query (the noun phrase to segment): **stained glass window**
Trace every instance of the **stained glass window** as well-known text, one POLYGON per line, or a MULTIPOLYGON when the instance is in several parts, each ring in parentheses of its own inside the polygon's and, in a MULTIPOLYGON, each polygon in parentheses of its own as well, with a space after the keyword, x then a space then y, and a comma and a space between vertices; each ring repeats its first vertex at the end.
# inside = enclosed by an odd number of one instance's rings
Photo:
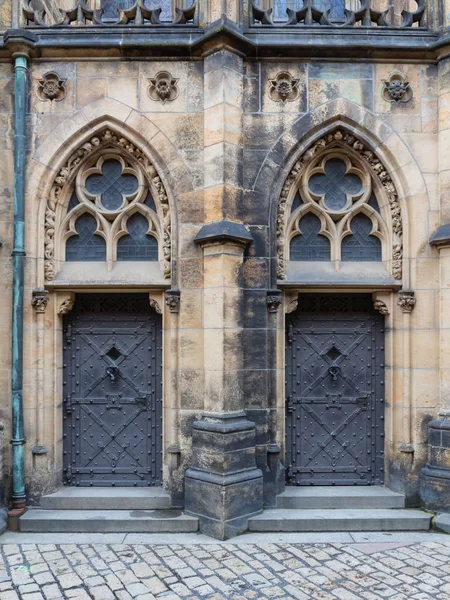
POLYGON ((370 219, 363 214, 357 214, 352 219, 350 226, 352 234, 344 238, 342 242, 341 257, 343 261, 382 261, 382 256, 381 241, 370 233, 372 229, 372 223, 370 219))
POLYGON ((324 196, 324 201, 327 208, 334 211, 338 211, 344 209, 347 203, 347 195, 356 195, 361 191, 362 185, 361 179, 355 174, 347 174, 347 168, 345 162, 338 158, 332 158, 325 163, 325 173, 315 174, 309 180, 309 188, 315 195, 324 196))
POLYGON ((102 166, 102 173, 91 175, 87 178, 85 186, 87 191, 91 194, 97 196, 101 195, 101 204, 107 210, 116 210, 120 208, 123 202, 123 195, 129 195, 135 192, 138 188, 138 180, 133 174, 123 174, 123 169, 122 165, 119 161, 112 159, 107 159, 102 166))
MULTIPOLYGON (((125 10, 133 6, 133 0, 101 0, 101 6, 104 10, 102 18, 104 22, 113 22, 118 20, 118 9, 125 10)), ((159 19, 165 22, 172 22, 172 0, 165 0, 157 1, 147 0, 144 5, 149 9, 154 9, 160 7, 162 10, 159 19)))
POLYGON ((88 213, 83 213, 77 220, 75 224, 77 235, 71 236, 66 243, 66 261, 106 261, 106 249, 105 240, 100 236, 95 234, 97 227, 96 219, 88 213))
POLYGON ((155 237, 147 234, 149 225, 147 219, 139 213, 136 213, 128 219, 127 224, 128 235, 121 237, 118 242, 117 251, 117 261, 137 261, 141 260, 158 261, 158 244, 155 237))
POLYGON ((320 219, 310 212, 301 218, 299 226, 301 233, 292 239, 290 249, 290 259, 294 261, 330 261, 330 244, 328 239, 324 236, 319 234, 321 227, 320 219))

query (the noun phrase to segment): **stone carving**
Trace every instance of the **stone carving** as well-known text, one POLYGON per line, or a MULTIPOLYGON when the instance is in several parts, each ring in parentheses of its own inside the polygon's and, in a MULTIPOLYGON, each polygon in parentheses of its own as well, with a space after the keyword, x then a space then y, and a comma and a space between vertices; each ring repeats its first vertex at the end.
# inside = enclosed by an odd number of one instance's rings
POLYGON ((46 309, 49 299, 48 291, 44 289, 35 289, 32 293, 32 303, 31 301, 33 307, 37 313, 44 313, 46 309))
MULTIPOLYGON (((48 22, 46 10, 32 7, 29 0, 25 0, 22 11, 28 25, 32 25, 36 27, 56 27, 67 26, 76 27, 89 25, 94 26, 106 26, 143 25, 149 26, 165 24, 160 19, 162 7, 154 8, 146 6, 144 0, 136 0, 130 8, 124 10, 118 9, 119 18, 112 23, 103 19, 106 7, 95 10, 89 8, 84 0, 78 0, 72 9, 64 10, 59 7, 60 18, 53 22, 48 22)), ((196 7, 195 3, 187 8, 175 8, 175 15, 172 23, 166 25, 183 25, 194 20, 196 7)))
POLYGON ((320 139, 304 152, 302 156, 295 164, 285 182, 281 192, 278 206, 276 227, 277 245, 277 277, 281 280, 286 278, 286 262, 285 255, 287 214, 286 209, 287 200, 291 189, 312 159, 325 149, 334 147, 341 148, 349 147, 360 155, 369 165, 383 187, 389 202, 393 238, 392 255, 392 276, 399 281, 402 277, 403 239, 402 219, 398 195, 391 177, 377 156, 362 143, 355 135, 344 132, 338 129, 320 139))
POLYGON ((378 299, 377 299, 373 301, 373 306, 376 311, 383 315, 387 315, 389 314, 389 310, 386 304, 382 300, 378 299))
POLYGON ((60 78, 56 72, 47 72, 37 81, 36 94, 38 99, 44 102, 60 102, 65 98, 66 94, 65 84, 67 80, 60 78))
POLYGON ((393 73, 388 80, 383 80, 382 96, 385 101, 396 104, 409 102, 412 99, 413 93, 412 89, 406 75, 399 73, 393 73))
MULTIPOLYGON (((297 25, 304 26, 323 26, 346 27, 358 26, 369 27, 373 26, 384 27, 398 27, 395 23, 389 23, 390 10, 379 11, 374 8, 371 0, 362 0, 359 10, 349 10, 344 3, 335 3, 333 9, 319 10, 314 6, 314 0, 303 0, 303 4, 299 11, 286 7, 287 21, 274 23, 272 18, 273 8, 263 9, 252 2, 251 7, 252 26, 256 24, 275 26, 297 25)), ((402 19, 401 28, 412 27, 416 22, 420 26, 424 25, 425 8, 425 0, 416 0, 418 8, 414 11, 402 11, 402 19)))
POLYGON ((73 308, 75 302, 74 299, 68 298, 63 301, 58 311, 58 314, 63 316, 68 314, 73 308))
POLYGON ((155 201, 159 202, 162 237, 161 246, 163 262, 163 275, 167 280, 171 275, 171 217, 168 197, 164 185, 147 155, 125 137, 117 135, 110 128, 106 128, 80 146, 68 159, 58 173, 53 182, 47 201, 45 215, 44 265, 45 279, 49 281, 53 280, 55 275, 55 244, 56 212, 59 199, 66 184, 73 181, 75 174, 79 169, 93 153, 101 149, 110 148, 121 154, 127 155, 133 160, 138 162, 156 193, 155 201))
POLYGON ((299 95, 299 79, 294 79, 288 71, 278 72, 275 79, 269 79, 270 84, 269 93, 269 97, 276 102, 291 102, 297 99, 299 95))
POLYGON ((154 309, 158 314, 162 314, 162 312, 159 303, 154 299, 149 296, 149 301, 150 307, 154 309))
POLYGON ((277 313, 278 309, 282 302, 282 296, 280 290, 275 290, 267 292, 266 302, 269 313, 277 313))
POLYGON ((169 309, 170 313, 179 313, 180 303, 180 290, 171 289, 166 291, 165 296, 165 302, 169 309))
POLYGON ((412 311, 416 303, 415 292, 408 290, 400 290, 397 302, 398 306, 400 307, 403 313, 410 314, 412 311))
POLYGON ((155 77, 149 79, 150 85, 148 89, 149 98, 155 101, 164 103, 173 101, 179 96, 179 90, 177 85, 178 79, 173 77, 168 71, 159 71, 155 77))

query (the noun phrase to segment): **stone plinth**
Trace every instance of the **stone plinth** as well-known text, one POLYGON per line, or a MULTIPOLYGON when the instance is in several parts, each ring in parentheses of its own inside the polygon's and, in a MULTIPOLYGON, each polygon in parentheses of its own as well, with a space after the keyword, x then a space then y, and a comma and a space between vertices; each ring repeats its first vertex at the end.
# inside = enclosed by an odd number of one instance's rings
POLYGON ((204 413, 202 419, 193 424, 193 467, 187 470, 185 476, 185 511, 200 518, 200 532, 222 540, 228 539, 246 530, 249 517, 261 512, 263 507, 263 477, 255 462, 255 424, 247 419, 244 411, 229 413, 204 413))
POLYGON ((450 512, 450 506, 449 502, 450 494, 450 411, 445 411, 440 413, 440 419, 429 422, 429 442, 428 461, 422 472, 420 489, 422 506, 429 510, 440 512, 450 512))

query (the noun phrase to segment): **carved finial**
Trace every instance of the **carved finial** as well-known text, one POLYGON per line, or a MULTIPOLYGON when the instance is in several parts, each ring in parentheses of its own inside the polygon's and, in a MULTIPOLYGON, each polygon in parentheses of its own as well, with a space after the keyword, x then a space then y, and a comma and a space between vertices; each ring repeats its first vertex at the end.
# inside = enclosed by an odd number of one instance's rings
POLYGON ((411 313, 416 303, 415 292, 410 290, 400 290, 397 304, 401 309, 403 313, 411 313))
POLYGON ((266 302, 269 313, 277 313, 278 309, 282 302, 282 295, 280 290, 269 290, 267 293, 266 302))
POLYGON ((375 299, 373 302, 373 306, 376 311, 383 315, 387 315, 389 314, 389 310, 385 302, 379 299, 375 299))
POLYGON ((49 298, 48 291, 44 289, 35 289, 32 293, 32 299, 31 303, 33 307, 37 313, 44 313, 46 309, 49 298))
POLYGON ((169 309, 170 313, 179 313, 180 301, 180 290, 174 289, 168 289, 165 294, 165 302, 169 309))

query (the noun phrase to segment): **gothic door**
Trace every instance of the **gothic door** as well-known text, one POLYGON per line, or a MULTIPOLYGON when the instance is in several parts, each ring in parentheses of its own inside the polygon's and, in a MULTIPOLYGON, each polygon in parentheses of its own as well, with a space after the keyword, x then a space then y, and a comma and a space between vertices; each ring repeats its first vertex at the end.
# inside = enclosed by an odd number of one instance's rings
POLYGON ((286 332, 286 463, 287 483, 291 485, 369 485, 383 483, 384 429, 383 412, 384 386, 384 343, 383 316, 374 311, 370 295, 338 295, 317 294, 299 296, 299 306, 297 312, 287 315, 286 332))
POLYGON ((65 484, 81 486, 139 486, 160 485, 162 480, 162 438, 161 317, 150 306, 147 294, 81 294, 76 296, 75 308, 64 319, 63 336, 64 357, 63 404, 64 466, 65 484))

